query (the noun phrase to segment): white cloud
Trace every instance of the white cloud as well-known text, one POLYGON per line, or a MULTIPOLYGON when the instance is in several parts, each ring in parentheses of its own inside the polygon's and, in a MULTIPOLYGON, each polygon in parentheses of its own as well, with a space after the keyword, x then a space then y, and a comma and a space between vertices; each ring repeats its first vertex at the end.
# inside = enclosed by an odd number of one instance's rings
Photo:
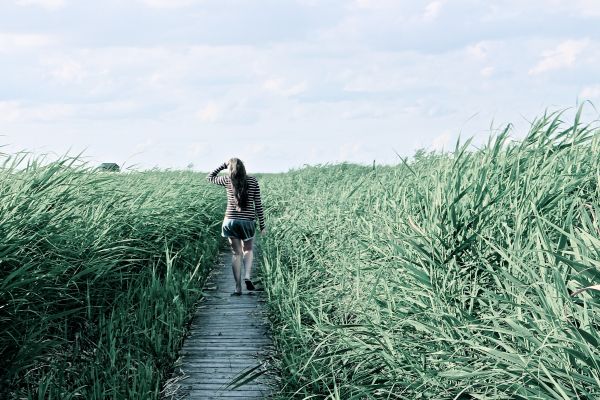
POLYGON ((56 43, 56 39, 48 35, 36 34, 26 34, 6 33, 0 32, 0 52, 9 52, 31 48, 37 48, 51 45, 56 43))
POLYGON ((87 105, 80 106, 80 115, 86 117, 99 118, 97 117, 108 118, 129 117, 134 113, 140 110, 143 106, 136 101, 115 99, 110 101, 94 103, 87 105))
POLYGON ((596 85, 595 85, 584 87, 581 91, 579 97, 584 100, 600 98, 600 84, 596 85))
POLYGON ((444 0, 437 0, 430 2, 425 8, 424 12, 422 16, 423 20, 428 21, 434 21, 439 16, 440 12, 446 1, 444 0))
POLYGON ((373 9, 393 8, 397 6, 397 0, 356 0, 352 3, 356 8, 373 9))
POLYGON ((125 117, 131 118, 134 113, 138 112, 141 108, 140 104, 131 100, 115 100, 103 102, 80 104, 56 103, 29 104, 24 101, 10 101, 0 102, 0 120, 6 122, 38 122, 69 121, 75 119, 102 119, 106 120, 125 117))
POLYGON ((156 145, 156 139, 154 138, 146 138, 145 140, 136 144, 133 150, 135 154, 142 153, 143 153, 150 149, 156 145))
POLYGON ((138 0, 143 4, 148 7, 153 8, 179 8, 191 6, 200 2, 201 1, 195 0, 138 0))
POLYGON ((268 145, 263 144, 254 143, 249 146, 248 152, 253 155, 258 155, 266 153, 268 149, 268 145))
POLYGON ((397 110, 394 110, 394 113, 400 112, 408 116, 417 116, 424 117, 430 121, 434 118, 439 118, 456 113, 456 110, 446 105, 438 99, 433 100, 429 99, 419 98, 409 104, 402 107, 397 110))
POLYGON ((216 103, 212 102, 201 107, 196 114, 201 121, 206 122, 211 122, 209 123, 216 122, 222 114, 222 109, 216 103))
POLYGON ((596 17, 600 16, 600 2, 597 0, 578 0, 574 3, 580 13, 584 16, 591 17, 596 17))
POLYGON ((298 4, 308 7, 314 7, 318 6, 321 0, 296 0, 298 4))
POLYGON ((496 69, 492 66, 487 66, 483 68, 480 71, 481 76, 488 78, 492 76, 495 70, 496 69))
POLYGON ((61 82, 68 83, 81 83, 86 76, 87 75, 81 63, 75 60, 61 57, 62 58, 52 58, 42 62, 48 69, 48 74, 53 78, 61 82))
POLYGON ((252 106, 252 103, 257 101, 258 98, 254 98, 252 102, 250 98, 241 96, 225 96, 216 100, 208 101, 195 112, 190 113, 202 122, 211 123, 242 125, 249 125, 257 120, 259 114, 256 108, 252 106))
POLYGON ((20 6, 38 6, 47 9, 51 10, 58 9, 62 8, 66 6, 66 0, 16 0, 16 4, 20 6))
POLYGON ((293 84, 288 84, 284 79, 278 78, 272 78, 267 80, 263 84, 263 88, 272 93, 282 96, 289 97, 300 94, 306 91, 307 85, 306 81, 301 82, 293 84))
POLYGON ((486 60, 490 51, 490 46, 488 42, 482 41, 471 45, 466 48, 467 55, 477 60, 486 60))
POLYGON ((205 156, 209 154, 210 152, 211 146, 209 142, 194 142, 190 144, 189 148, 188 155, 194 157, 205 156))
POLYGON ((48 121, 63 120, 69 118, 73 116, 75 112, 75 106, 68 104, 48 104, 39 106, 29 109, 26 115, 27 119, 31 120, 42 121, 48 121))
POLYGON ((543 5, 547 7, 549 6, 554 8, 557 12, 561 12, 567 14, 576 14, 580 15, 584 17, 596 17, 600 16, 600 2, 597 0, 551 0, 549 5, 546 1, 543 5))
POLYGON ((450 142, 452 136, 450 131, 445 131, 439 135, 434 138, 431 145, 432 150, 441 151, 445 150, 450 142))
POLYGON ((67 104, 51 104, 29 105, 24 105, 19 101, 5 101, 0 103, 0 121, 7 122, 26 122, 39 121, 50 122, 59 120, 63 120, 74 115, 75 110, 74 106, 67 104))
MULTIPOLYGON (((371 59, 367 59, 365 63, 354 68, 345 70, 340 73, 338 79, 341 79, 343 89, 348 92, 392 92, 406 89, 418 83, 420 78, 418 74, 413 74, 408 72, 405 64, 402 69, 396 67, 398 60, 391 57, 382 57, 379 62, 375 62, 371 59)), ((417 65, 408 57, 400 57, 410 65, 417 65)), ((424 66, 430 59, 426 57, 419 57, 423 62, 424 66)), ((426 71, 424 67, 421 71, 426 71)))
POLYGON ((386 109, 380 106, 375 106, 371 104, 363 104, 357 105, 347 101, 347 109, 341 115, 342 118, 347 119, 376 119, 385 118, 393 115, 393 110, 386 109))
POLYGON ((589 39, 584 39, 580 40, 570 40, 564 41, 557 45, 554 49, 544 52, 541 59, 534 67, 529 70, 529 75, 535 75, 554 70, 561 69, 573 66, 579 54, 589 45, 590 41, 589 39))
POLYGON ((14 101, 0 101, 0 121, 5 122, 13 122, 18 120, 21 114, 21 110, 18 102, 14 101))
POLYGON ((346 161, 355 162, 362 159, 364 156, 366 151, 364 144, 357 142, 348 142, 340 146, 338 156, 340 161, 346 161))
MULTIPOLYGON (((128 6, 119 1, 107 1, 101 15, 95 15, 75 1, 54 1, 68 6, 68 15, 53 14, 66 23, 39 20, 46 14, 43 9, 18 7, 0 15, 1 27, 14 26, 15 32, 0 33, 1 100, 0 109, 3 131, 18 138, 21 147, 44 146, 51 148, 77 146, 110 155, 115 146, 93 139, 110 135, 118 140, 121 160, 149 137, 156 139, 139 159, 166 167, 193 162, 206 171, 219 149, 206 149, 202 143, 212 137, 226 137, 239 144, 235 152, 250 151, 250 137, 258 145, 275 142, 291 149, 285 155, 268 152, 256 157, 268 170, 280 170, 303 163, 305 158, 324 163, 337 157, 341 143, 347 143, 342 157, 365 160, 386 157, 390 143, 408 155, 412 138, 421 137, 421 146, 445 147, 450 139, 442 131, 458 132, 465 120, 478 111, 483 116, 464 135, 486 130, 492 118, 514 123, 522 114, 534 118, 540 105, 570 106, 575 94, 599 97, 594 66, 600 58, 591 20, 584 19, 575 6, 568 12, 566 0, 556 6, 540 7, 542 0, 530 4, 509 0, 498 6, 504 14, 493 20, 481 22, 490 4, 470 1, 425 0, 413 3, 394 0, 352 0, 348 1, 298 0, 271 3, 273 14, 267 16, 257 2, 210 2, 206 0, 132 0, 128 6), (560 85, 544 86, 518 72, 531 70, 533 74, 551 70, 560 85), (582 50, 571 42, 561 43, 564 39, 578 39, 590 37, 590 45, 582 50), (578 66, 576 78, 571 72, 568 68, 578 66), (564 14, 564 26, 555 27, 564 14), (99 23, 107 29, 89 29, 99 23), (16 26, 37 31, 17 31, 16 26), (26 121, 53 121, 30 124, 26 121), (171 145, 169 154, 161 152, 171 145)), ((20 0, 22 4, 42 4, 31 0, 20 0)), ((572 0, 573 4, 583 4, 584 0, 572 0)))

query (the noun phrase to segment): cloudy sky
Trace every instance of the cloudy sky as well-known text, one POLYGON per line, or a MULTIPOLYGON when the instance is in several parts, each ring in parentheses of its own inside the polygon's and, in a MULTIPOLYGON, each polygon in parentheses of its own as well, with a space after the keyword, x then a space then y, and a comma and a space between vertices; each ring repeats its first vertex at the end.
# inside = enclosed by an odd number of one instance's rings
MULTIPOLYGON (((443 0, 425 1, 381 0, 85 0, 0 0, 0 144, 4 152, 25 149, 41 154, 84 153, 90 163, 109 161, 139 168, 184 168, 192 162, 194 169, 207 171, 233 155, 245 161, 249 171, 282 171, 304 165, 339 161, 397 163, 397 153, 410 156, 417 148, 450 149, 459 135, 484 141, 492 130, 513 122, 513 138, 523 137, 529 121, 547 110, 573 107, 585 100, 600 104, 600 0, 443 0)), ((598 112, 588 106, 588 118, 598 118, 598 112)))

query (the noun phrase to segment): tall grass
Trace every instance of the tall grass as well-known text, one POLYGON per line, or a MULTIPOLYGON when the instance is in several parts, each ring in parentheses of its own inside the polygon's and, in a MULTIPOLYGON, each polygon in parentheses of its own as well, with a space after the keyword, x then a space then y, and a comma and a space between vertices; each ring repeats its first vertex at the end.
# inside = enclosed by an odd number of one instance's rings
POLYGON ((573 296, 576 289, 600 284, 600 131, 579 122, 580 111, 572 123, 564 123, 562 113, 550 113, 534 121, 528 134, 521 142, 509 142, 507 128, 480 149, 472 150, 468 141, 447 154, 425 154, 397 166, 372 168, 349 165, 311 167, 266 179, 263 183, 270 234, 262 241, 263 265, 284 398, 371 399, 409 398, 454 399, 600 399, 600 293, 589 289, 573 296))
POLYGON ((0 345, 0 398, 61 399, 143 399, 158 398, 162 383, 175 358, 194 304, 199 298, 206 273, 218 250, 218 220, 224 204, 222 194, 211 187, 197 174, 182 172, 154 172, 119 174, 95 172, 73 158, 47 164, 23 154, 5 158, 0 173, 0 345))

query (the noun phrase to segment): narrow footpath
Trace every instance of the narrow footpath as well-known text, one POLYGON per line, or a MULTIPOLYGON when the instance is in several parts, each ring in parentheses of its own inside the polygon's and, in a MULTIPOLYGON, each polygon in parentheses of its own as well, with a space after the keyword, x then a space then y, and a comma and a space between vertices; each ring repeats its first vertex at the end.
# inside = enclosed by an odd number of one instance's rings
MULTIPOLYGON (((229 252, 223 252, 219 258, 219 262, 212 271, 203 289, 204 297, 193 319, 189 337, 185 340, 181 353, 181 364, 178 368, 178 375, 184 377, 177 382, 178 389, 168 398, 189 400, 230 398, 247 399, 267 399, 272 391, 268 375, 264 374, 253 380, 236 388, 231 387, 232 380, 251 370, 248 376, 265 369, 264 362, 265 356, 272 348, 264 307, 263 292, 248 292, 243 284, 243 294, 239 296, 230 296, 235 288, 231 267, 231 256, 229 252)), ((256 262, 253 271, 253 276, 256 276, 256 262)))

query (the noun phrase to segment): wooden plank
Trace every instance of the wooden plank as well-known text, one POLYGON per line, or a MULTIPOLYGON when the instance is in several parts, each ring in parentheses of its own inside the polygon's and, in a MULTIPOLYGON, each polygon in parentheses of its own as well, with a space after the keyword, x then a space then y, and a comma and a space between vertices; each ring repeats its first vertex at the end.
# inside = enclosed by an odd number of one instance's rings
POLYGON ((219 393, 212 391, 195 391, 192 395, 192 393, 185 399, 194 400, 211 400, 227 398, 236 399, 265 399, 264 395, 259 392, 225 392, 219 393))
POLYGON ((200 338, 195 337, 192 341, 191 339, 188 347, 195 347, 196 344, 201 347, 206 346, 214 346, 218 347, 236 345, 242 347, 246 347, 250 348, 257 347, 264 347, 272 342, 267 338, 262 338, 258 336, 250 338, 246 337, 229 338, 225 337, 208 337, 200 338))
POLYGON ((250 386, 242 388, 234 389, 227 388, 226 385, 216 384, 190 384, 190 390, 191 388, 190 395, 194 392, 205 392, 212 391, 215 393, 211 395, 213 395, 218 393, 222 395, 228 392, 232 394, 239 394, 237 395, 245 394, 254 395, 262 393, 267 393, 270 389, 266 386, 262 385, 258 386, 259 385, 250 386))
POLYGON ((266 368, 264 356, 274 349, 269 333, 264 301, 262 292, 255 292, 250 295, 230 296, 234 289, 234 285, 229 254, 221 254, 221 261, 211 273, 203 290, 204 295, 193 317, 189 334, 181 350, 176 382, 178 388, 170 398, 175 399, 219 399, 223 398, 254 399, 266 399, 272 392, 273 381, 268 375, 262 375, 236 389, 226 388, 237 376, 255 367, 266 368))
POLYGON ((180 368, 185 369, 185 365, 189 365, 193 366, 199 364, 210 365, 210 363, 214 363, 215 365, 220 364, 241 365, 245 363, 248 364, 257 365, 261 363, 256 357, 250 356, 238 356, 234 358, 230 356, 223 356, 219 357, 214 357, 202 359, 203 358, 191 358, 191 357, 186 360, 184 365, 180 366, 180 368))
MULTIPOLYGON (((233 371, 229 369, 221 369, 213 370, 209 370, 189 371, 188 375, 184 380, 186 383, 206 379, 217 382, 223 382, 228 383, 232 381, 231 376, 232 372, 238 374, 245 371, 246 369, 237 370, 233 371)), ((264 381, 268 378, 264 375, 257 377, 253 384, 257 381, 264 381)))
POLYGON ((255 337, 257 338, 222 338, 219 342, 218 339, 208 338, 205 342, 196 338, 188 344, 187 342, 185 349, 194 348, 192 349, 205 348, 227 348, 244 350, 245 349, 254 349, 269 348, 272 342, 267 339, 255 337))
POLYGON ((269 388, 259 382, 253 382, 249 384, 233 389, 227 386, 232 382, 229 378, 217 380, 216 379, 212 380, 210 378, 200 377, 189 377, 184 381, 186 386, 187 385, 192 388, 205 389, 203 390, 209 389, 221 391, 258 391, 263 392, 269 388))
MULTIPOLYGON (((231 355, 232 351, 222 350, 213 350, 215 351, 203 350, 197 351, 191 350, 187 350, 181 354, 186 357, 193 357, 197 358, 199 357, 203 358, 210 359, 214 357, 226 357, 231 355)), ((252 350, 250 351, 240 351, 236 352, 236 355, 254 356, 258 355, 256 350, 252 350)))
POLYGON ((235 351, 238 349, 243 352, 244 350, 259 351, 270 349, 268 341, 255 341, 251 342, 245 341, 242 344, 242 341, 230 340, 225 340, 222 342, 200 342, 192 343, 188 346, 186 346, 186 350, 200 351, 205 350, 209 351, 218 350, 228 350, 235 351))
POLYGON ((192 363, 188 363, 183 370, 187 375, 187 371, 198 369, 221 369, 240 370, 258 366, 260 364, 255 360, 248 360, 245 362, 232 362, 228 360, 222 359, 213 360, 197 361, 192 363))
POLYGON ((206 368, 204 367, 200 369, 195 369, 191 368, 187 369, 188 376, 192 377, 210 376, 217 380, 222 379, 226 379, 231 382, 231 373, 234 372, 239 373, 247 370, 247 368, 238 369, 230 368, 206 368))

